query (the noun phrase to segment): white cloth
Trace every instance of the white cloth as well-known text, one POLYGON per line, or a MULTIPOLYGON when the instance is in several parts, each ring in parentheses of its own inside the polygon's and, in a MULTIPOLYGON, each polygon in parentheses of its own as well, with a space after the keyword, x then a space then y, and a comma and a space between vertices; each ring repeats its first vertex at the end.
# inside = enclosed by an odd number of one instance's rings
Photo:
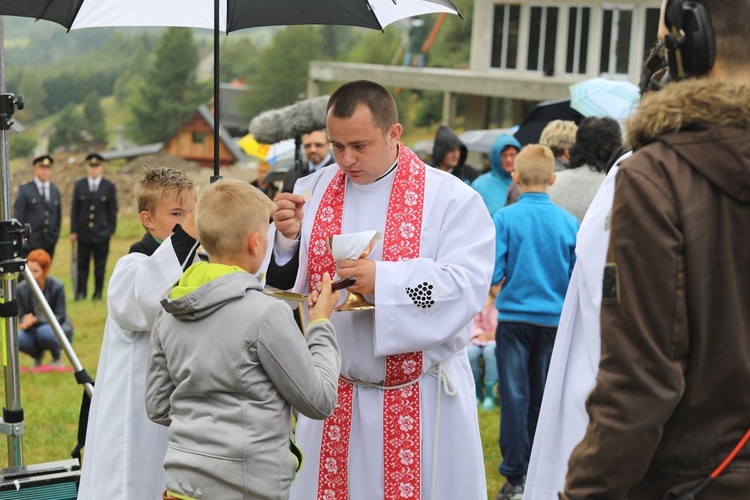
POLYGON ((151 256, 139 253, 131 253, 119 259, 111 276, 107 293, 108 313, 96 377, 96 383, 89 416, 78 500, 91 500, 107 498, 139 500, 160 498, 165 488, 162 462, 166 451, 168 429, 150 421, 145 412, 145 383, 147 364, 151 346, 150 333, 163 295, 180 279, 183 269, 168 237, 151 256))
POLYGON ((611 169, 585 215, 577 237, 576 262, 566 296, 554 346, 528 468, 524 496, 524 500, 558 499, 558 491, 563 491, 570 453, 584 436, 589 421, 584 402, 595 385, 599 366, 601 340, 600 335, 600 314, 603 273, 609 241, 609 216, 613 201, 616 175, 619 163, 630 156, 628 152, 618 160, 618 164, 611 169))
MULTIPOLYGON (((472 319, 484 306, 494 264, 494 226, 479 195, 455 177, 427 167, 420 258, 398 262, 381 262, 382 240, 377 243, 369 257, 376 261, 375 294, 364 296, 376 305, 374 311, 336 312, 332 315, 342 356, 342 374, 347 378, 369 382, 383 382, 386 355, 423 350, 425 373, 441 363, 457 393, 451 397, 442 389, 439 423, 439 447, 434 498, 442 500, 483 500, 487 498, 482 447, 479 431, 473 378, 466 351, 472 319), (406 291, 425 283, 432 286, 430 292, 435 304, 425 308, 416 306, 406 291)), ((349 465, 349 498, 354 499, 377 499, 383 497, 382 391, 378 388, 357 386, 354 390, 349 465)), ((387 206, 395 171, 370 185, 358 185, 348 182, 342 222, 342 234, 373 229, 384 232, 387 206)), ((322 422, 300 417, 295 438, 305 455, 305 462, 292 488, 291 500, 316 499, 322 422)), ((430 499, 438 388, 434 374, 425 374, 421 380, 422 499, 430 499)), ((300 252, 301 267, 295 288, 298 293, 307 291, 307 248, 312 222, 323 192, 338 168, 332 165, 321 171, 299 180, 295 186, 296 193, 309 188, 313 194, 312 200, 305 205, 300 252)), ((284 237, 278 237, 278 244, 290 243, 284 237)))

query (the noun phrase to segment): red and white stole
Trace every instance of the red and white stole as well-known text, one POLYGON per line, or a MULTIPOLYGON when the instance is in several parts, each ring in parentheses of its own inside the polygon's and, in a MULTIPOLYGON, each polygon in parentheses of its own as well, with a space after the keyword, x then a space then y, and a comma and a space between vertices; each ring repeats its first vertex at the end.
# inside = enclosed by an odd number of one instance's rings
MULTIPOLYGON (((421 377, 423 364, 422 351, 386 356, 386 371, 383 384, 387 389, 383 391, 383 436, 384 498, 421 498, 420 383, 415 381, 421 377)), ((398 163, 389 199, 383 243, 382 261, 399 261, 419 257, 423 213, 426 167, 411 150, 400 144, 398 163)), ((339 378, 337 405, 332 415, 324 421, 321 447, 317 496, 319 500, 348 500, 348 461, 354 385, 343 378, 339 378)), ((339 169, 325 191, 315 216, 310 238, 308 264, 308 283, 310 290, 321 280, 324 271, 333 276, 336 264, 328 250, 326 241, 329 236, 341 233, 346 181, 346 175, 339 169)))

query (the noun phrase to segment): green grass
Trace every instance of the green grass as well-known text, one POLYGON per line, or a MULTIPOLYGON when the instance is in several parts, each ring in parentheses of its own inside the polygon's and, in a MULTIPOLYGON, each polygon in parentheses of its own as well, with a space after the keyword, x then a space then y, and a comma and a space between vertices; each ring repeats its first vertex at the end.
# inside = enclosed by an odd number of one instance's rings
MULTIPOLYGON (((77 441, 77 428, 80 405, 83 389, 77 385, 72 373, 20 373, 21 403, 25 413, 23 447, 25 465, 68 459, 77 441)), ((70 255, 68 239, 69 229, 63 228, 50 274, 62 280, 66 288, 68 313, 75 327, 75 334, 72 346, 81 364, 95 378, 106 316, 106 301, 85 300, 76 302, 72 300, 73 292, 70 279, 70 255)), ((479 422, 484 451, 485 469, 487 477, 488 499, 494 499, 504 480, 497 472, 500 456, 497 442, 499 414, 497 408, 489 412, 479 411, 479 422)), ((106 276, 109 276, 118 258, 126 254, 131 244, 141 238, 143 231, 136 216, 131 215, 118 218, 118 230, 111 243, 106 276)), ((0 469, 9 466, 7 455, 7 438, 0 436, 0 469)), ((20 365, 31 366, 31 357, 20 353, 20 365)), ((5 408, 5 388, 0 386, 0 394, 5 408)))

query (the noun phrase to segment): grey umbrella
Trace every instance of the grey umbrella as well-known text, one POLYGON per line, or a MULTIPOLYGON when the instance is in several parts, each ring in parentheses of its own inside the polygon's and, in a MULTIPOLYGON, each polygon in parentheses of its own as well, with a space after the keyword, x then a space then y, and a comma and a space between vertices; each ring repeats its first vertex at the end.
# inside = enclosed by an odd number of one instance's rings
POLYGON ((214 98, 215 106, 214 149, 214 175, 219 177, 219 108, 219 33, 264 26, 325 24, 355 26, 381 30, 387 25, 404 18, 438 12, 461 14, 450 0, 0 0, 0 15, 27 17, 52 21, 71 30, 96 27, 154 26, 171 26, 214 29, 214 98))

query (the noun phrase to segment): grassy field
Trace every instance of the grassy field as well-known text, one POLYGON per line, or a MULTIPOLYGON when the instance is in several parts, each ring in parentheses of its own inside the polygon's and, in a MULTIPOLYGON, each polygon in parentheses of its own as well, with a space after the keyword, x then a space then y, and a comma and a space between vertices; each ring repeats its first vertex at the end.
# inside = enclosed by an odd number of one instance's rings
MULTIPOLYGON (((72 373, 20 373, 21 403, 25 413, 23 447, 25 464, 34 464, 67 459, 75 445, 81 397, 83 389, 77 385, 72 373)), ((64 282, 68 299, 68 312, 75 327, 75 334, 72 346, 82 365, 95 377, 106 314, 106 301, 74 301, 70 278, 70 268, 71 256, 68 232, 65 228, 56 248, 56 256, 52 266, 51 274, 64 282)), ((497 470, 500 456, 497 444, 499 413, 496 409, 490 412, 480 412, 480 428, 482 436, 489 499, 494 499, 503 481, 497 470)), ((136 216, 118 219, 118 231, 112 241, 107 268, 108 277, 118 258, 127 253, 130 244, 140 239, 142 230, 136 216)), ((0 468, 8 466, 7 449, 7 438, 0 437, 0 468)), ((20 353, 20 363, 25 366, 30 366, 32 361, 29 356, 20 353)), ((5 407, 4 386, 0 389, 5 407)))

